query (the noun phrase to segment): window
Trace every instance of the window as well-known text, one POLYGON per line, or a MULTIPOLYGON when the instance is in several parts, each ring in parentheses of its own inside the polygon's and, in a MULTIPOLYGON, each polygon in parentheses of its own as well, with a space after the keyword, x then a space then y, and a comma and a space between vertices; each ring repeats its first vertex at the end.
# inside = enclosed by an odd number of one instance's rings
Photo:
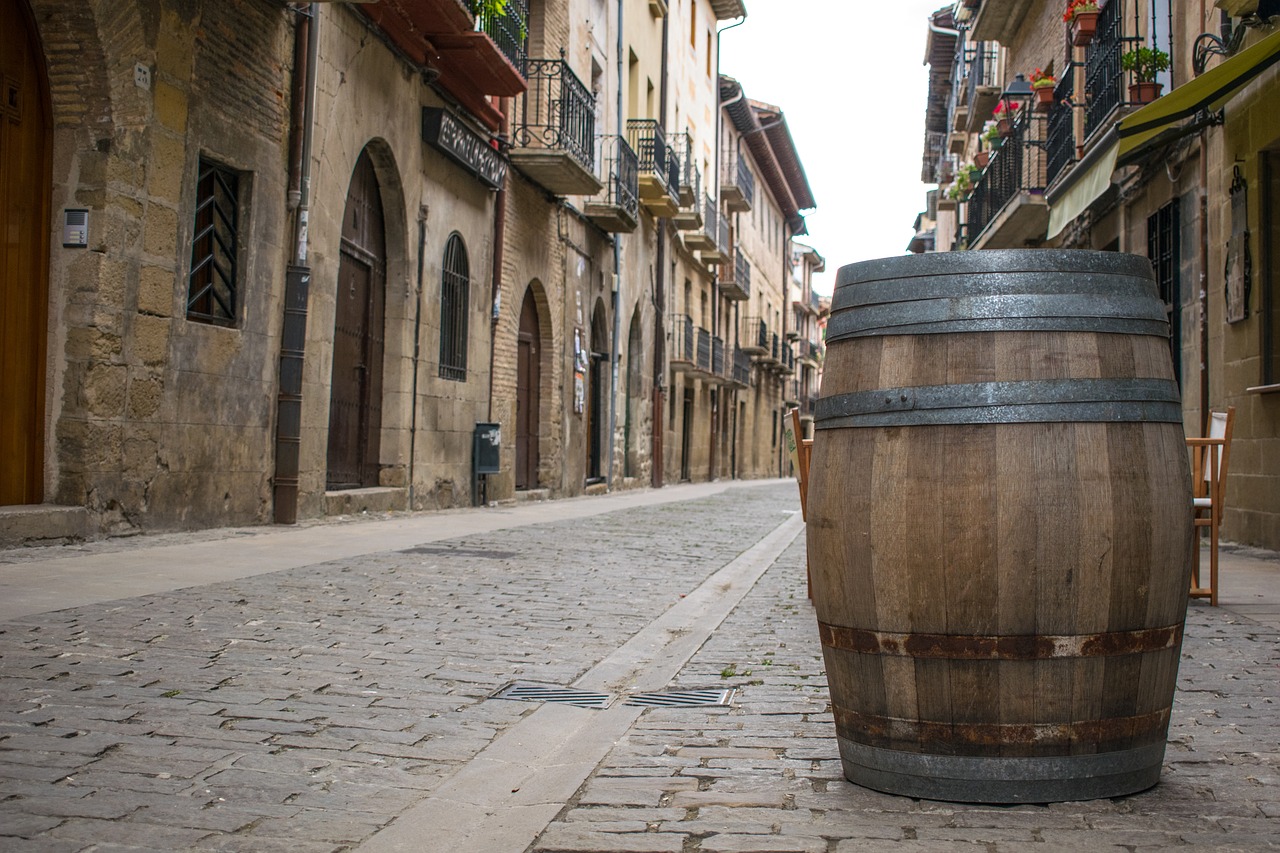
POLYGON ((237 271, 240 174, 236 172, 200 157, 196 190, 196 202, 187 306, 187 318, 194 321, 233 327, 237 319, 238 287, 237 271))
POLYGON ((450 236, 446 246, 442 271, 440 322, 441 326, 439 375, 443 378, 458 381, 466 381, 467 339, 467 314, 469 303, 469 265, 464 244, 460 236, 455 233, 450 236))
POLYGON ((706 72, 708 77, 712 76, 713 70, 712 32, 709 28, 706 32, 706 72))
POLYGON ((694 0, 690 4, 690 46, 696 50, 696 39, 698 30, 697 23, 697 2, 694 0))
POLYGON ((1147 226, 1148 246, 1148 256, 1153 265, 1161 299, 1169 319, 1171 352, 1175 378, 1181 386, 1181 302, 1179 282, 1180 262, 1179 239, 1180 234, 1179 199, 1175 198, 1148 218, 1147 226))

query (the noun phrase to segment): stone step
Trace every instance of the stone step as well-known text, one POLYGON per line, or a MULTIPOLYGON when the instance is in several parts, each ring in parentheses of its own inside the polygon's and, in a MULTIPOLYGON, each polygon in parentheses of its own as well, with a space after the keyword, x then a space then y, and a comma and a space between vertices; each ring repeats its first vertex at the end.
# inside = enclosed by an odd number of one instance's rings
POLYGON ((89 513, 84 507, 61 506, 48 504, 0 506, 0 547, 10 547, 31 544, 52 544, 86 539, 91 535, 89 513))

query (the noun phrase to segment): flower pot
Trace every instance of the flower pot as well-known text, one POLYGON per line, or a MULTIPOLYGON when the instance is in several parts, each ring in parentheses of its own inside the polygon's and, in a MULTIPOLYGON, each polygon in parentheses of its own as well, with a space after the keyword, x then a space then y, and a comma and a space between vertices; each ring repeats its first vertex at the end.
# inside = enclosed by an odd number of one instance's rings
POLYGON ((1036 112, 1048 112, 1054 103, 1054 87, 1051 85, 1033 87, 1035 102, 1035 108, 1036 112))
POLYGON ((980 168, 985 168, 988 164, 990 156, 990 151, 980 151, 974 154, 974 163, 980 168))
POLYGON ((1160 97, 1162 87, 1163 83, 1143 81, 1135 83, 1129 84, 1129 99, 1132 104, 1143 105, 1150 103, 1160 97))
POLYGON ((1076 12, 1072 19, 1071 28, 1072 43, 1076 46, 1086 46, 1091 43, 1096 33, 1098 20, 1100 13, 1096 11, 1076 12))
POLYGON ((1001 118, 1002 119, 997 120, 997 131, 999 136, 1003 138, 1010 136, 1012 133, 1012 125, 1009 120, 1001 118))

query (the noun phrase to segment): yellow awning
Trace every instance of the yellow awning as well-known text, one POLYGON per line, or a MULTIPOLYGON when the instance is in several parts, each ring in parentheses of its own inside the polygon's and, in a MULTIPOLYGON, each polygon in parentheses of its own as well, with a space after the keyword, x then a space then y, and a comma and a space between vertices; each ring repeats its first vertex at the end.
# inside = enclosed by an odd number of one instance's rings
POLYGON ((1122 119, 1119 126, 1118 162, 1123 165, 1141 148, 1179 120, 1194 116, 1202 110, 1216 111, 1240 87, 1248 83, 1264 70, 1280 60, 1280 30, 1250 47, 1122 119))
POLYGON ((1053 239, 1073 220, 1108 189, 1116 163, 1119 141, 1109 144, 1102 154, 1089 165, 1085 166, 1086 171, 1078 178, 1074 178, 1069 188, 1060 196, 1051 201, 1049 222, 1046 239, 1053 239))

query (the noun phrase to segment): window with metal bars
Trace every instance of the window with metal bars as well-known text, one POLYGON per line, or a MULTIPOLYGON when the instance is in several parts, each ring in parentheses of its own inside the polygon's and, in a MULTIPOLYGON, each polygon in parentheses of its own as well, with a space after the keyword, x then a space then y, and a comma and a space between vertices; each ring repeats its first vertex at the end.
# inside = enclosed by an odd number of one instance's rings
POLYGON ((468 338, 467 317, 469 302, 469 264, 464 243, 459 234, 455 233, 450 236, 446 246, 442 270, 440 322, 441 326, 439 375, 443 378, 458 381, 466 381, 467 342, 468 338))
POLYGON ((1180 284, 1180 230, 1179 199, 1175 198, 1147 218, 1148 257, 1152 262, 1156 276, 1160 297, 1165 306, 1170 328, 1170 346, 1175 378, 1181 386, 1181 307, 1180 284))
POLYGON ((237 321, 238 297, 238 278, 237 269, 240 191, 241 175, 235 171, 200 157, 196 193, 196 202, 187 306, 187 318, 194 321, 233 327, 237 321))

